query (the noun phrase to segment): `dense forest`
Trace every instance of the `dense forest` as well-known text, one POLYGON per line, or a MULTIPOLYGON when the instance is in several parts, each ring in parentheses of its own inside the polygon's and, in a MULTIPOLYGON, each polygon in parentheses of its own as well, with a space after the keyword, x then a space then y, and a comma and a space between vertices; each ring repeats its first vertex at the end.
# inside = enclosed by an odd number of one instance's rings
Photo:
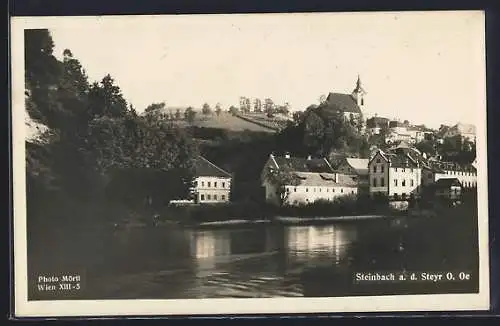
POLYGON ((25 80, 26 110, 31 120, 47 127, 46 131, 35 140, 26 141, 28 220, 42 219, 44 223, 69 223, 96 218, 112 218, 109 208, 115 202, 122 202, 125 195, 128 204, 139 202, 154 189, 166 198, 187 195, 192 175, 192 159, 197 152, 196 146, 186 131, 166 122, 146 116, 139 116, 134 108, 128 104, 112 77, 106 74, 99 82, 90 82, 81 64, 68 49, 64 51, 62 61, 53 56, 54 43, 48 30, 25 30, 25 80), (107 206, 106 214, 96 212, 107 206), (96 208, 92 213, 83 208, 96 208))

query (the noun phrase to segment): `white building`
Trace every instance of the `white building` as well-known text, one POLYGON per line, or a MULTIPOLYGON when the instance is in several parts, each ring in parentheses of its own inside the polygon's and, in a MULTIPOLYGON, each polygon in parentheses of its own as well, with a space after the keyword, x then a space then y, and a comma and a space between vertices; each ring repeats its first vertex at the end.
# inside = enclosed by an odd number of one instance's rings
POLYGON ((476 129, 474 125, 470 124, 467 124, 459 123, 448 129, 444 135, 445 138, 453 137, 459 135, 463 136, 461 137, 470 141, 475 141, 476 133, 476 129))
POLYGON ((443 162, 434 162, 423 168, 422 180, 422 184, 426 186, 430 185, 436 182, 441 179, 445 179, 456 178, 461 184, 463 189, 473 188, 477 187, 477 172, 476 168, 472 165, 462 166, 456 164, 443 162))
POLYGON ((394 199, 406 199, 412 196, 418 196, 420 191, 421 179, 421 168, 419 160, 415 156, 408 152, 404 153, 386 153, 379 150, 368 163, 369 175, 369 180, 370 184, 369 189, 370 195, 381 194, 394 199))
POLYGON ((195 161, 195 175, 194 186, 192 190, 195 203, 224 203, 230 201, 230 197, 232 177, 231 174, 212 163, 202 156, 198 156, 195 161))
POLYGON ((339 197, 349 195, 357 195, 358 191, 358 185, 355 177, 341 173, 334 170, 326 158, 306 158, 290 157, 289 155, 281 156, 276 156, 271 154, 264 166, 261 178, 262 185, 265 190, 265 196, 267 202, 279 205, 283 199, 284 205, 293 205, 308 204, 320 200, 326 200, 331 201, 339 197), (269 175, 278 171, 284 171, 294 176, 297 181, 297 184, 285 184, 281 190, 281 186, 270 180, 269 175))

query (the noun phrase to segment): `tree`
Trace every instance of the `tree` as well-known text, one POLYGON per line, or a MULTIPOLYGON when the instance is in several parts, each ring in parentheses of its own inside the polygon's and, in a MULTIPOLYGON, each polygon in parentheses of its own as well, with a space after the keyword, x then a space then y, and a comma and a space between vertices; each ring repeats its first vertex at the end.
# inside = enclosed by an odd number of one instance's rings
POLYGON ((234 106, 230 106, 229 110, 228 110, 231 114, 235 115, 238 114, 238 108, 237 108, 234 106))
POLYGON ((177 109, 175 113, 175 118, 176 120, 180 120, 181 118, 181 114, 180 109, 177 109))
POLYGON ((319 98, 319 101, 320 105, 325 103, 327 98, 325 95, 321 95, 319 98))
POLYGON ((314 112, 309 113, 304 121, 304 138, 303 142, 306 148, 312 153, 317 153, 322 151, 322 145, 325 139, 325 125, 322 118, 314 112))
POLYGON ((289 187, 294 187, 300 185, 301 179, 288 167, 283 167, 279 169, 268 168, 270 169, 267 172, 265 177, 269 183, 273 186, 276 192, 276 197, 278 200, 280 206, 284 206, 287 202, 291 191, 289 187))
POLYGON ((153 115, 158 116, 163 113, 164 109, 165 111, 165 106, 166 106, 164 102, 160 102, 162 103, 153 103, 151 104, 144 110, 145 114, 149 115, 153 115))
POLYGON ((188 107, 185 111, 184 115, 187 122, 191 124, 194 123, 195 118, 196 114, 192 107, 188 107))
POLYGON ((127 111, 127 103, 123 96, 119 87, 114 84, 114 79, 108 74, 102 79, 100 83, 93 83, 89 93, 89 100, 91 104, 90 109, 90 113, 95 117, 107 116, 114 117, 124 117, 127 111))
POLYGON ((212 112, 210 106, 206 103, 204 103, 202 109, 202 113, 205 115, 210 115, 212 112))
POLYGON ((220 115, 222 111, 220 103, 217 103, 215 109, 216 115, 218 116, 220 115))
POLYGON ((274 103, 271 98, 266 98, 264 101, 264 110, 266 114, 273 114, 275 111, 275 107, 274 103))
POLYGON ((300 111, 297 111, 293 113, 293 120, 296 125, 302 123, 304 115, 304 112, 300 111))

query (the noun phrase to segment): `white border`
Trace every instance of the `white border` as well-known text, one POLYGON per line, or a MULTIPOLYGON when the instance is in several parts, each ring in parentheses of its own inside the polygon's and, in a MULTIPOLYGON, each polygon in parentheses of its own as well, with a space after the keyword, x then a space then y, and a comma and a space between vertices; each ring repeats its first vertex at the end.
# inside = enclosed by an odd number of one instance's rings
MULTIPOLYGON (((27 301, 27 266, 25 184, 25 165, 24 84, 24 29, 33 28, 53 28, 61 24, 65 26, 73 26, 83 20, 99 21, 143 19, 145 16, 68 17, 11 17, 12 100, 13 162, 14 227, 14 253, 15 317, 99 316, 130 316, 161 315, 240 314, 285 313, 378 312, 427 311, 447 311, 486 310, 490 309, 489 294, 488 224, 488 217, 486 125, 486 78, 485 55, 484 13, 480 11, 469 11, 470 19, 482 24, 483 32, 477 36, 482 47, 483 57, 473 62, 484 62, 476 68, 482 74, 476 90, 484 95, 484 110, 478 110, 477 142, 478 194, 479 240, 480 262, 480 294, 407 295, 360 297, 315 298, 251 299, 200 299, 178 300, 81 300, 59 301, 27 301)), ((384 13, 363 13, 367 15, 379 15, 384 13)))

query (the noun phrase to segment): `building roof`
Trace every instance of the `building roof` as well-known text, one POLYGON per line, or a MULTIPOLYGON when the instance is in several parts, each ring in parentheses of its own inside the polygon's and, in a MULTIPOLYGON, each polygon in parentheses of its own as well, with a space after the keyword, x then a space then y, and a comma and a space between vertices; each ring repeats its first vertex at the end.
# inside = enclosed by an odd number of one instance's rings
POLYGON ((467 124, 459 123, 452 127, 451 126, 451 130, 456 130, 458 133, 463 134, 474 134, 476 133, 476 129, 474 125, 470 124, 467 124))
POLYGON ((438 179, 435 183, 435 186, 439 188, 449 188, 453 186, 461 186, 461 185, 460 181, 456 178, 440 178, 442 179, 438 179))
POLYGON ((366 175, 369 173, 368 168, 369 159, 353 158, 346 158, 347 163, 360 175, 366 175))
POLYGON ((474 172, 474 174, 477 170, 476 167, 472 164, 464 165, 456 164, 458 163, 449 162, 431 161, 433 162, 428 162, 431 169, 435 172, 443 173, 446 171, 474 172))
POLYGON ((222 169, 199 154, 194 160, 194 164, 195 172, 196 176, 200 177, 200 176, 229 178, 232 177, 230 173, 222 169))
POLYGON ((285 167, 293 171, 298 172, 328 173, 332 173, 333 170, 329 163, 326 159, 322 158, 315 158, 307 159, 309 158, 290 157, 288 158, 284 156, 273 156, 274 161, 275 161, 279 168, 285 167))
POLYGON ((401 127, 408 127, 405 124, 399 121, 395 120, 389 122, 389 126, 390 128, 401 127))
POLYGON ((361 80, 359 75, 358 75, 355 89, 353 90, 353 94, 366 94, 366 92, 362 86, 361 80))
POLYGON ((301 179, 300 184, 302 186, 313 186, 336 187, 340 186, 347 187, 357 187, 357 182, 355 177, 343 174, 337 173, 337 182, 335 182, 335 173, 317 173, 297 172, 296 175, 301 179))
POLYGON ((343 112, 361 113, 361 110, 357 103, 355 98, 349 94, 333 93, 329 93, 326 100, 325 105, 326 108, 343 112))
POLYGON ((367 120, 366 124, 368 128, 375 128, 383 126, 387 126, 389 122, 389 120, 388 118, 378 117, 374 117, 367 119, 367 120))

